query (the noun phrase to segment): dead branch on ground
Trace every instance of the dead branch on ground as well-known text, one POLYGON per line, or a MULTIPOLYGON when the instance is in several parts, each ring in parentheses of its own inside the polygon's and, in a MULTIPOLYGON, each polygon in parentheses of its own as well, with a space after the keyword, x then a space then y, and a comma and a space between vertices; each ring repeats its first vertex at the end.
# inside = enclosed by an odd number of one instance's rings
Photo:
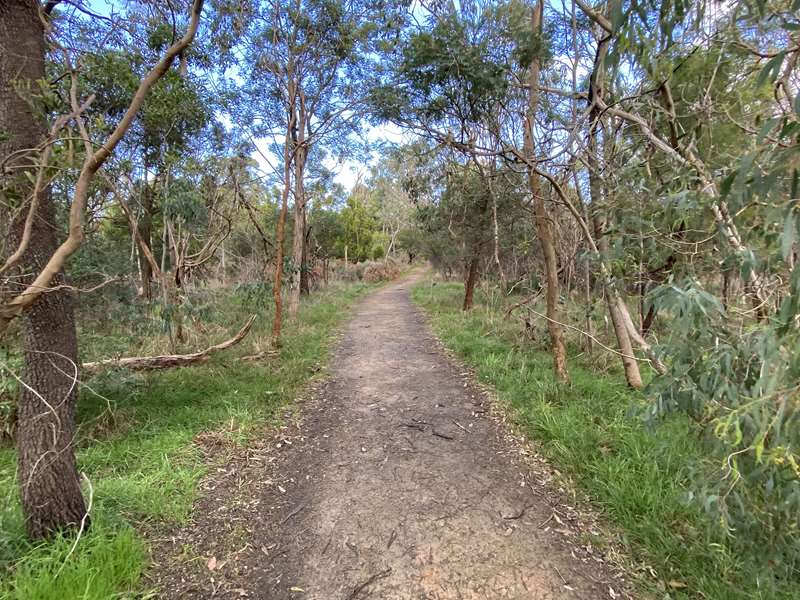
POLYGON ((257 316, 253 315, 233 338, 195 353, 180 355, 166 355, 146 357, 130 357, 107 359, 93 362, 83 363, 82 367, 85 372, 94 373, 106 368, 121 367, 134 370, 151 370, 184 366, 206 362, 211 355, 234 346, 241 342, 248 334, 257 316))

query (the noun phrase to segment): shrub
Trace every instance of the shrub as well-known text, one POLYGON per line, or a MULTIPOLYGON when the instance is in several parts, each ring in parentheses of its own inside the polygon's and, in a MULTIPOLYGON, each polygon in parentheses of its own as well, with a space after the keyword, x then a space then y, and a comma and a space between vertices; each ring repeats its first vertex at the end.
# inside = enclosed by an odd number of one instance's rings
POLYGON ((363 271, 362 280, 367 283, 373 283, 383 281, 390 281, 396 279, 400 274, 400 267, 398 263, 391 259, 380 262, 367 263, 363 271))

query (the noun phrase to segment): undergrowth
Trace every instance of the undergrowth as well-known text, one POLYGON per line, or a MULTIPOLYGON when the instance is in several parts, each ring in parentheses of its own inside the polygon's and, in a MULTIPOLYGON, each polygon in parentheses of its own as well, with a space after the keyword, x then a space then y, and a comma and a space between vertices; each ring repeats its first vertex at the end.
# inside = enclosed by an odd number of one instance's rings
MULTIPOLYGON (((451 282, 434 286, 428 282, 415 286, 412 297, 427 313, 435 331, 450 349, 476 371, 478 377, 493 388, 518 428, 536 442, 542 453, 573 480, 579 489, 588 496, 614 531, 614 537, 639 573, 636 579, 642 590, 659 598, 754 599, 800 598, 800 585, 793 582, 773 582, 766 573, 754 571, 755 557, 735 552, 728 545, 715 543, 708 533, 706 515, 689 501, 690 483, 712 468, 712 458, 688 420, 678 415, 650 425, 642 418, 650 399, 625 387, 623 375, 608 369, 597 371, 584 355, 570 360, 571 387, 558 386, 552 375, 552 359, 543 346, 547 338, 529 339, 519 321, 505 320, 497 303, 483 293, 477 293, 476 308, 465 315, 460 309, 464 286, 451 282)), ((573 357, 581 353, 573 348, 573 357)))
MULTIPOLYGON (((204 321, 217 339, 223 339, 242 325, 248 314, 259 314, 252 331, 242 344, 202 365, 143 375, 113 370, 92 379, 81 390, 78 409, 78 465, 89 481, 84 492, 92 497, 92 526, 72 549, 73 539, 59 539, 45 543, 30 543, 26 537, 16 489, 15 457, 12 448, 0 447, 0 489, 4 490, 0 512, 0 597, 4 600, 106 600, 113 598, 143 597, 141 578, 150 558, 145 531, 159 527, 181 525, 189 516, 199 481, 209 467, 194 439, 200 432, 222 432, 232 444, 243 444, 280 418, 282 408, 290 405, 299 391, 326 363, 334 333, 352 304, 369 286, 360 283, 333 286, 314 295, 302 307, 298 320, 285 322, 281 354, 250 363, 237 360, 244 355, 266 347, 272 315, 267 303, 256 305, 240 294, 218 291, 204 304, 204 321)), ((84 359, 108 356, 118 349, 133 353, 150 343, 140 329, 132 337, 129 325, 139 319, 132 307, 121 307, 80 320, 96 332, 82 331, 84 359), (132 316, 127 320, 119 315, 124 310, 132 316)))

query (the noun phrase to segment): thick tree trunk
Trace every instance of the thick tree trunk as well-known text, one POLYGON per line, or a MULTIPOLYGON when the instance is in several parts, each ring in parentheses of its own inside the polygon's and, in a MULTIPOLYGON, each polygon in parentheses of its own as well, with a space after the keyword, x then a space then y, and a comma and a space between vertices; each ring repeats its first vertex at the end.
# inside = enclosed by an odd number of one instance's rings
MULTIPOLYGON (((546 209, 539 176, 535 169, 536 152, 533 136, 533 130, 539 94, 540 58, 537 54, 531 62, 528 75, 529 93, 526 121, 524 128, 524 148, 526 158, 529 162, 527 170, 529 186, 532 196, 535 226, 544 256, 544 268, 546 284, 546 311, 556 379, 563 383, 570 383, 566 360, 566 348, 558 303, 559 296, 558 267, 554 235, 546 209)), ((539 0, 532 9, 531 25, 534 35, 542 36, 543 1, 539 0)))
POLYGON ((465 272, 465 291, 462 309, 464 311, 469 311, 473 307, 474 297, 474 291, 477 280, 479 262, 479 258, 476 253, 470 261, 465 272))
MULTIPOLYGON (((78 526, 87 516, 75 460, 73 444, 75 429, 74 414, 77 395, 78 353, 72 296, 68 291, 52 291, 44 294, 23 312, 22 321, 25 365, 22 375, 24 383, 17 409, 18 421, 16 437, 22 506, 29 536, 36 538, 78 526)), ((32 112, 28 102, 16 92, 15 83, 23 90, 37 90, 36 80, 44 79, 44 33, 36 2, 32 0, 4 0, 0 5, 0 130, 9 135, 8 139, 0 138, 0 159, 22 150, 36 148, 46 133, 45 125, 32 112)), ((57 247, 57 231, 54 226, 54 209, 48 188, 38 190, 38 207, 33 223, 29 242, 21 260, 22 283, 30 284, 33 275, 39 273, 57 247)), ((19 154, 5 166, 14 172, 5 182, 1 195, 17 203, 21 209, 11 223, 7 239, 10 251, 16 250, 22 239, 27 211, 25 207, 34 191, 28 176, 36 174, 22 166, 36 161, 39 157, 34 152, 19 154)), ((63 276, 60 272, 52 284, 63 283, 63 276)))

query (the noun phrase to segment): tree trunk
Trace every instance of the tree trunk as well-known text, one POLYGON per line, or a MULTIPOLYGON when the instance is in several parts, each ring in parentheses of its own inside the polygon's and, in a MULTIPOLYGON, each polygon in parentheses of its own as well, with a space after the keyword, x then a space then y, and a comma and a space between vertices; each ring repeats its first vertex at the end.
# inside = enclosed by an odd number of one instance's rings
MULTIPOLYGON (((141 216, 138 221, 138 229, 141 240, 150 248, 152 248, 152 226, 153 204, 153 186, 147 180, 147 169, 145 169, 145 179, 143 185, 142 198, 141 203, 143 211, 141 216)), ((140 254, 140 262, 142 297, 146 300, 150 301, 153 297, 152 287, 153 273, 150 263, 146 258, 140 254)))
MULTIPOLYGON (((641 388, 643 384, 638 363, 635 358, 632 342, 627 330, 623 313, 619 304, 620 300, 616 294, 605 294, 607 306, 620 351, 624 371, 627 383, 632 388, 637 389, 641 388)), ((595 236, 597 240, 598 249, 603 257, 608 257, 608 241, 604 234, 604 224, 595 211, 594 221, 595 236)))
MULTIPOLYGON (((643 385, 638 363, 635 356, 630 332, 626 324, 626 316, 629 320, 627 308, 614 285, 611 270, 606 268, 609 251, 608 241, 605 235, 605 222, 600 214, 603 193, 600 172, 600 159, 598 139, 600 131, 601 113, 595 106, 591 112, 591 125, 589 133, 587 158, 589 169, 589 182, 591 201, 592 221, 596 242, 596 250, 601 266, 605 299, 619 348, 626 380, 630 388, 639 389, 643 385)), ((599 45, 591 80, 591 90, 597 100, 602 100, 604 91, 604 60, 606 55, 608 40, 604 39, 599 45)), ((608 155, 611 148, 604 139, 604 149, 608 155)))
MULTIPOLYGON (((598 145, 597 139, 599 126, 599 113, 592 111, 594 120, 589 137, 589 145, 587 158, 589 163, 589 183, 591 199, 593 224, 600 260, 606 261, 609 254, 608 240, 605 234, 605 223, 600 214, 602 199, 598 145)), ((631 339, 626 326, 623 311, 622 301, 617 292, 611 289, 613 282, 609 281, 604 283, 608 289, 606 296, 607 306, 620 351, 624 371, 627 383, 632 388, 636 389, 641 388, 643 384, 638 364, 635 358, 631 339)))
POLYGON ((292 254, 292 277, 290 290, 288 311, 291 316, 295 316, 299 309, 301 290, 301 282, 306 266, 304 260, 306 221, 306 215, 304 181, 305 158, 306 154, 305 137, 306 118, 304 97, 301 90, 298 95, 296 124, 292 133, 294 148, 294 168, 295 172, 294 187, 294 224, 292 254))
POLYGON ((487 182, 492 204, 493 241, 494 242, 493 253, 494 262, 498 271, 498 275, 500 280, 500 287, 504 295, 508 293, 508 284, 506 275, 500 257, 500 245, 497 204, 497 200, 495 192, 493 179, 495 174, 495 168, 493 163, 487 182))
POLYGON ((272 343, 274 347, 279 347, 282 322, 282 281, 285 238, 285 227, 288 210, 288 199, 291 183, 292 149, 292 131, 294 126, 295 116, 294 104, 295 100, 294 89, 290 85, 289 112, 289 119, 284 146, 284 179, 279 216, 276 228, 276 240, 275 244, 276 250, 273 295, 275 306, 272 333, 272 343))
POLYGON ((301 264, 302 266, 300 273, 300 291, 301 295, 310 295, 310 276, 311 268, 309 258, 309 237, 311 233, 311 228, 307 226, 307 208, 304 208, 303 215, 304 227, 305 233, 303 237, 303 244, 301 264))
POLYGON ((473 306, 475 285, 476 285, 479 263, 479 258, 476 253, 470 261, 465 274, 465 292, 462 310, 465 311, 469 311, 473 306))
MULTIPOLYGON (((584 276, 585 327, 588 335, 585 338, 586 349, 587 353, 591 355, 593 351, 593 345, 594 327, 593 318, 594 298, 592 294, 592 283, 591 264, 589 260, 585 258, 584 265, 585 269, 584 276)), ((585 221, 589 222, 589 211, 586 203, 581 195, 577 173, 574 176, 575 184, 581 204, 582 215, 585 221)))
POLYGON ((731 280, 730 271, 726 269, 722 274, 723 278, 722 297, 722 301, 723 307, 726 312, 729 310, 730 298, 730 287, 731 280))
MULTIPOLYGON (((554 370, 557 380, 563 383, 570 383, 566 360, 566 348, 558 303, 559 291, 557 259, 554 236, 546 210, 539 176, 535 170, 536 150, 534 145, 533 130, 539 94, 540 58, 537 54, 531 62, 528 75, 529 93, 526 121, 524 128, 524 145, 525 155, 529 163, 527 168, 529 185, 533 202, 534 217, 537 234, 543 251, 546 288, 547 319, 554 365, 554 370)), ((538 0, 532 11, 531 23, 534 35, 541 37, 542 31, 543 1, 538 0)))
MULTIPOLYGON (((40 296, 22 315, 24 353, 23 386, 17 409, 18 420, 16 438, 22 506, 28 534, 35 539, 55 532, 77 527, 87 516, 74 454, 73 441, 75 432, 74 415, 77 392, 78 349, 72 298, 69 291, 51 291, 40 296)), ((4 0, 0 5, 0 130, 9 135, 8 139, 0 139, 0 157, 40 145, 46 133, 45 125, 32 112, 28 102, 15 91, 15 84, 24 90, 37 90, 36 81, 45 78, 44 60, 45 46, 43 26, 36 3, 32 0, 4 0)), ((21 261, 22 282, 29 284, 45 265, 57 246, 57 231, 54 226, 54 209, 49 189, 38 190, 38 204, 28 244, 21 261)), ((24 205, 35 191, 28 177, 36 173, 21 167, 39 159, 34 153, 21 153, 5 167, 13 167, 15 176, 7 178, 2 195, 9 199, 17 199, 22 209, 10 225, 8 240, 12 252, 22 241, 26 212, 24 205)), ((52 284, 57 285, 64 280, 60 272, 52 284)))

